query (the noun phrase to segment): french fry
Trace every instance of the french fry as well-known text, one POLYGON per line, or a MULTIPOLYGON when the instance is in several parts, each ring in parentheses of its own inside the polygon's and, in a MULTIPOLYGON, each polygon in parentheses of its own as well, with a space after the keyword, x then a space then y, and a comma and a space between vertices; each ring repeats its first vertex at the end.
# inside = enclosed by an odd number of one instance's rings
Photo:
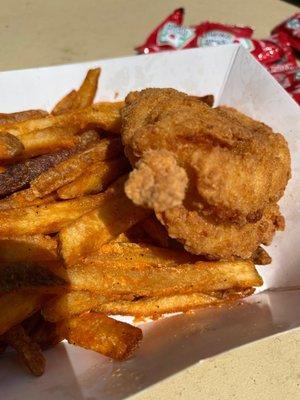
POLYGON ((116 360, 125 360, 130 356, 137 347, 142 338, 142 331, 138 328, 122 322, 117 321, 104 315, 93 313, 88 313, 58 323, 58 332, 67 339, 69 343, 77 345, 100 353, 116 360))
POLYGON ((72 110, 74 101, 77 95, 77 91, 75 90, 73 90, 70 92, 57 103, 53 109, 51 113, 53 115, 58 115, 63 114, 72 110))
POLYGON ((5 172, 6 171, 6 167, 4 166, 0 166, 0 174, 5 172))
POLYGON ((45 295, 39 292, 17 291, 19 292, 8 293, 0 296, 0 336, 7 331, 12 327, 22 322, 39 309, 40 309, 44 301, 45 295))
POLYGON ((90 169, 72 182, 64 186, 57 190, 58 198, 65 199, 70 199, 90 194, 96 194, 106 189, 108 185, 120 176, 127 172, 129 168, 128 159, 122 158, 114 160, 108 161, 101 161, 91 165, 90 169))
POLYGON ((0 343, 0 355, 4 353, 5 353, 6 350, 8 345, 5 341, 1 340, 0 343))
POLYGON ((140 255, 127 252, 128 246, 133 244, 117 243, 123 247, 123 252, 115 255, 102 253, 96 254, 81 261, 64 272, 63 278, 68 281, 70 290, 86 290, 102 294, 106 296, 132 294, 138 296, 155 297, 166 296, 175 294, 200 293, 205 293, 233 288, 245 288, 262 285, 262 281, 251 261, 238 260, 232 261, 206 262, 202 261, 178 264, 175 257, 160 257, 159 253, 161 249, 144 252, 144 247, 140 246, 140 255), (158 258, 162 259, 160 263, 154 262, 158 258))
POLYGON ((78 315, 88 311, 93 311, 111 315, 128 315, 141 317, 144 316, 151 316, 174 312, 185 311, 215 304, 222 302, 218 297, 207 294, 200 293, 182 294, 171 296, 151 298, 144 298, 132 301, 120 299, 116 300, 109 299, 101 295, 86 291, 72 291, 47 302, 42 311, 45 319, 52 322, 57 322, 64 319, 68 319, 75 315, 78 315))
POLYGON ((73 90, 64 97, 57 103, 52 112, 52 115, 59 115, 64 113, 68 111, 74 110, 86 107, 92 104, 97 90, 99 76, 101 71, 99 68, 89 70, 81 86, 78 91, 73 90))
POLYGON ((79 109, 84 108, 92 104, 96 93, 97 92, 98 82, 101 70, 100 68, 96 68, 94 69, 90 69, 87 74, 82 84, 77 92, 76 98, 74 100, 72 108, 75 109, 79 109))
POLYGON ((12 263, 23 262, 28 263, 41 262, 39 263, 56 261, 58 260, 57 243, 56 239, 49 236, 41 235, 36 235, 34 236, 4 237, 0 237, 0 263, 12 263))
POLYGON ((31 187, 37 197, 42 197, 48 194, 73 181, 88 170, 88 168, 96 162, 115 157, 121 153, 123 148, 122 144, 119 138, 115 138, 113 139, 102 139, 99 143, 88 149, 78 153, 38 176, 36 179, 31 182, 31 187))
POLYGON ((151 216, 143 221, 141 224, 146 233, 150 236, 155 245, 160 246, 166 248, 174 248, 176 242, 169 237, 167 231, 163 225, 154 217, 156 216, 151 216))
POLYGON ((114 133, 119 133, 121 125, 120 109, 123 107, 124 103, 120 102, 111 103, 107 102, 103 102, 99 103, 96 103, 82 109, 68 112, 60 115, 52 115, 41 118, 29 120, 10 125, 0 126, 0 132, 7 132, 18 137, 29 132, 41 130, 52 127, 74 127, 81 131, 93 128, 100 129, 114 133))
POLYGON ((68 158, 77 151, 75 147, 70 149, 66 149, 53 153, 44 155, 31 159, 19 162, 13 165, 9 165, 4 173, 0 174, 0 195, 1 197, 10 195, 18 191, 27 187, 29 183, 42 173, 46 171, 50 168, 68 158))
POLYGON ((35 157, 41 155, 55 152, 59 150, 73 148, 77 143, 77 138, 75 135, 79 131, 71 127, 53 127, 47 128, 37 131, 33 131, 23 135, 19 138, 25 148, 21 154, 22 158, 28 158, 35 157))
POLYGON ((64 294, 53 299, 46 303, 42 310, 45 319, 54 323, 64 319, 68 319, 75 315, 78 315, 88 311, 92 311, 110 315, 127 315, 139 317, 151 317, 168 313, 181 312, 214 305, 219 305, 228 301, 242 298, 247 296, 252 293, 247 288, 246 290, 229 292, 228 294, 223 292, 214 292, 211 294, 200 293, 178 294, 172 296, 132 299, 109 299, 101 295, 86 291, 74 291, 64 294))
POLYGON ((77 219, 84 214, 92 210, 101 204, 107 196, 100 194, 98 195, 86 196, 76 199, 60 202, 45 204, 23 208, 18 208, 3 210, 0 211, 0 218, 1 222, 0 227, 0 237, 30 235, 56 233, 69 224, 77 219))
POLYGON ((7 343, 16 350, 22 361, 32 374, 36 376, 40 376, 44 373, 46 361, 38 344, 35 343, 26 333, 24 329, 21 325, 17 325, 4 334, 4 338, 7 343))
POLYGON ((27 110, 19 112, 11 113, 0 113, 0 124, 1 126, 20 122, 33 119, 42 118, 48 115, 49 115, 47 111, 36 109, 38 110, 27 110))
POLYGON ((70 266, 81 258, 86 256, 94 251, 97 251, 104 243, 108 242, 127 230, 141 220, 147 217, 150 211, 134 205, 132 201, 127 198, 124 192, 124 176, 108 189, 112 194, 107 199, 91 212, 84 215, 73 223, 61 230, 59 234, 61 254, 65 262, 66 266, 70 266))
POLYGON ((272 261, 272 259, 265 249, 260 246, 259 246, 255 252, 253 253, 252 258, 253 262, 257 265, 266 265, 271 263, 272 261))
POLYGON ((61 293, 64 289, 66 285, 66 281, 54 273, 55 268, 49 268, 42 267, 37 264, 24 263, 8 264, 4 263, 0 265, 0 295, 22 289, 36 289, 44 293, 61 293))
POLYGON ((24 149, 24 145, 23 144, 18 138, 10 134, 5 132, 1 132, 0 135, 0 159, 1 161, 5 160, 12 159, 22 153, 24 149))
POLYGON ((1 200, 0 201, 0 211, 3 210, 15 208, 22 208, 39 205, 52 203, 56 201, 57 197, 56 193, 53 193, 42 198, 37 198, 30 188, 15 193, 1 200))
POLYGON ((53 347, 59 343, 64 339, 60 334, 57 329, 57 328, 56 324, 50 322, 43 319, 41 319, 41 320, 36 328, 31 332, 30 336, 33 341, 39 345, 42 350, 45 350, 50 348, 53 347))

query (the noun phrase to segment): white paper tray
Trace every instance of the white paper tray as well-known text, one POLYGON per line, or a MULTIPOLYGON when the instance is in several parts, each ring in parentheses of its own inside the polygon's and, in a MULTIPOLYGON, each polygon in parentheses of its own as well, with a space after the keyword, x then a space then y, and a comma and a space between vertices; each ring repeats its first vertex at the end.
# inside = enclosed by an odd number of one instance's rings
POLYGON ((271 335, 300 327, 300 248, 299 243, 300 233, 300 108, 268 73, 242 47, 231 45, 214 48, 195 49, 175 52, 98 61, 54 67, 4 72, 0 73, 0 112, 7 112, 31 108, 51 109, 52 105, 71 89, 78 87, 87 69, 91 67, 100 66, 102 70, 98 100, 111 100, 124 97, 129 91, 150 87, 172 87, 193 94, 202 95, 210 93, 215 94, 216 104, 225 104, 235 107, 249 115, 270 125, 275 130, 283 133, 288 141, 292 156, 292 178, 288 185, 284 199, 280 203, 287 225, 285 232, 278 234, 269 250, 273 258, 273 265, 259 268, 265 282, 262 292, 233 307, 200 310, 190 315, 178 315, 144 325, 144 340, 135 357, 123 363, 113 362, 95 353, 64 344, 47 352, 47 370, 43 377, 36 379, 23 372, 12 353, 6 354, 0 364, 0 397, 7 400, 27 399, 36 400, 97 399, 115 400, 124 398, 158 381, 195 363, 222 352, 271 335))

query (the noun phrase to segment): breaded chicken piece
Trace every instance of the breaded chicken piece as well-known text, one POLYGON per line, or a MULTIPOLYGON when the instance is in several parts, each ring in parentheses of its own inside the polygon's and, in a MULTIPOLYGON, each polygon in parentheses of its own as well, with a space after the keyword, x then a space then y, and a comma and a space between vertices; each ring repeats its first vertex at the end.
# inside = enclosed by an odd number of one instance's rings
POLYGON ((127 96, 122 114, 122 140, 125 146, 125 152, 134 168, 126 185, 126 193, 135 203, 153 209, 172 237, 183 243, 188 251, 198 254, 204 254, 213 258, 250 257, 261 243, 270 243, 278 224, 274 223, 274 213, 268 212, 282 196, 290 175, 290 156, 287 144, 283 136, 262 123, 254 120, 233 109, 226 107, 212 108, 199 98, 182 93, 172 89, 146 89, 139 92, 132 92, 127 96), (182 171, 186 171, 187 183, 183 176, 182 171), (166 162, 162 161, 167 153, 166 162))
POLYGON ((284 230, 284 220, 279 211, 279 207, 275 204, 267 207, 264 211, 262 218, 258 221, 254 223, 247 223, 242 226, 232 223, 216 222, 212 216, 206 216, 196 211, 191 211, 183 207, 175 207, 164 212, 156 214, 161 223, 164 224, 170 237, 176 239, 182 243, 187 251, 192 253, 204 255, 211 259, 251 258, 254 253, 260 244, 268 245, 271 243, 276 230, 284 230))
MULTIPOLYGON (((126 106, 122 112, 123 122, 122 139, 125 146, 125 152, 133 165, 149 149, 159 150, 164 149, 173 153, 176 157, 178 165, 185 169, 189 177, 189 184, 195 187, 198 197, 193 202, 222 219, 238 222, 255 221, 261 217, 263 209, 267 204, 277 202, 282 195, 290 175, 290 156, 286 142, 281 134, 277 134, 264 124, 253 120, 230 108, 219 108, 213 109, 197 98, 169 89, 148 89, 129 94, 126 99, 126 106)), ((160 209, 169 208, 161 204, 160 209)))

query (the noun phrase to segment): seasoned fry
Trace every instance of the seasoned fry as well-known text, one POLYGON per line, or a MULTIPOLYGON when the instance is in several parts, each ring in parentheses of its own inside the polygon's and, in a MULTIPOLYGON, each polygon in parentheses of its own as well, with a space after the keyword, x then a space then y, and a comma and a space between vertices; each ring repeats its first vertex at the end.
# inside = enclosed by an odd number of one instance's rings
POLYGON ((115 138, 113 139, 104 139, 89 149, 76 154, 40 175, 34 180, 31 183, 31 188, 38 197, 42 197, 73 181, 81 175, 86 172, 90 165, 92 165, 96 162, 115 157, 121 153, 123 148, 122 144, 119 138, 115 138))
POLYGON ((29 158, 37 156, 55 152, 64 149, 69 149, 73 147, 77 144, 77 138, 75 135, 79 131, 71 127, 52 127, 37 131, 33 131, 23 135, 20 139, 24 147, 22 154, 21 153, 22 158, 29 158))
POLYGON ((153 216, 152 216, 142 221, 142 226, 145 231, 150 237, 153 241, 155 245, 160 246, 166 248, 174 248, 176 243, 176 242, 169 237, 167 231, 163 225, 153 216))
POLYGON ((7 343, 16 350, 25 365, 34 376, 40 376, 44 373, 45 367, 46 362, 44 357, 38 344, 33 341, 26 333, 24 329, 21 325, 19 325, 12 328, 7 332, 5 333, 4 338, 7 343))
POLYGON ((26 319, 36 311, 41 308, 44 301, 44 295, 38 292, 18 291, 19 292, 8 293, 0 296, 0 335, 4 333, 12 327, 20 323, 26 319))
POLYGON ((0 264, 0 294, 3 294, 22 289, 37 289, 44 293, 53 293, 62 292, 62 290, 66 285, 66 281, 57 275, 50 269, 42 267, 37 264, 24 263, 8 264, 0 264))
POLYGON ((5 353, 6 350, 8 345, 7 343, 1 340, 0 343, 0 355, 4 353, 5 353))
POLYGON ((145 218, 149 215, 149 210, 136 206, 126 196, 124 192, 124 177, 121 177, 113 186, 111 190, 112 195, 108 197, 106 201, 102 203, 94 210, 84 215, 72 224, 61 230, 59 234, 61 253, 66 265, 69 266, 80 259, 97 250, 105 243, 111 240, 137 223, 145 218))
POLYGON ((58 163, 66 159, 75 152, 74 149, 66 149, 58 152, 37 157, 33 159, 26 160, 7 167, 6 171, 0 175, 0 197, 7 196, 12 194, 17 191, 27 187, 30 182, 42 173, 58 163))
POLYGON ((52 127, 74 127, 81 131, 86 129, 93 128, 102 129, 109 132, 115 133, 119 133, 121 123, 120 110, 124 104, 123 102, 117 102, 113 103, 105 102, 96 103, 80 110, 71 111, 61 115, 51 115, 44 118, 30 120, 10 125, 0 126, 0 132, 4 131, 9 133, 18 137, 29 132, 36 131, 52 127))
POLYGON ((0 113, 0 124, 1 126, 5 125, 12 124, 28 120, 30 120, 44 117, 48 115, 47 111, 36 109, 38 110, 28 110, 19 112, 11 113, 0 113))
POLYGON ((72 110, 74 101, 77 95, 77 91, 75 90, 73 90, 70 92, 57 103, 53 109, 51 113, 53 115, 58 115, 63 114, 72 110))
POLYGON ((237 292, 235 291, 224 295, 224 292, 202 293, 178 294, 172 296, 132 299, 113 299, 105 297, 101 295, 86 291, 73 291, 62 295, 48 302, 43 308, 42 312, 46 320, 56 322, 88 311, 92 311, 110 315, 127 315, 141 317, 160 315, 168 313, 179 312, 215 305, 219 305, 233 299, 235 300, 247 296, 252 293, 247 289, 237 292))
POLYGON ((58 331, 71 343, 87 349, 93 350, 116 360, 125 360, 130 356, 137 347, 142 338, 142 331, 138 328, 122 322, 117 321, 104 315, 93 313, 89 313, 63 321, 58 324, 58 331))
POLYGON ((100 293, 106 296, 115 295, 131 294, 139 296, 155 297, 189 293, 202 292, 208 293, 212 291, 225 290, 232 288, 245 288, 262 285, 262 281, 252 262, 243 260, 233 261, 206 262, 202 261, 178 264, 176 257, 160 257, 159 252, 163 249, 153 249, 146 251, 140 245, 140 254, 128 253, 125 249, 134 244, 118 243, 119 247, 123 247, 124 253, 116 254, 108 254, 100 253, 85 259, 70 268, 62 275, 69 283, 70 289, 77 290, 87 290, 100 293), (155 260, 161 259, 160 264, 155 260))
POLYGON ((0 263, 15 263, 20 262, 31 263, 38 262, 42 263, 46 261, 49 262, 58 260, 57 245, 57 240, 49 236, 41 235, 37 235, 33 236, 6 237, 0 237, 0 263))
POLYGON ((1 210, 0 215, 1 224, 0 225, 0 236, 14 236, 42 234, 56 233, 64 227, 77 219, 84 214, 92 210, 101 204, 107 196, 100 194, 99 195, 87 196, 71 200, 46 204, 24 208, 1 210))
POLYGON ((18 192, 6 197, 0 201, 0 211, 13 208, 22 208, 39 205, 52 203, 57 200, 57 194, 53 193, 42 198, 37 198, 30 188, 18 192))
POLYGON ((58 189, 57 193, 60 199, 70 199, 82 196, 82 195, 95 194, 100 192, 107 188, 108 185, 116 179, 123 174, 128 171, 129 167, 128 161, 124 158, 114 160, 110 161, 101 161, 91 165, 90 169, 72 182, 58 189))
POLYGON ((84 108, 92 104, 96 93, 97 92, 98 82, 101 70, 100 68, 96 68, 94 69, 90 69, 87 74, 81 86, 77 92, 76 97, 74 100, 72 107, 74 109, 79 109, 84 108))
POLYGON ((43 319, 41 319, 41 320, 36 328, 32 331, 30 335, 31 339, 39 345, 42 350, 45 350, 50 348, 53 347, 59 343, 64 339, 58 331, 57 328, 56 324, 50 322, 43 319))
POLYGON ((186 294, 163 297, 151 298, 144 298, 132 301, 123 299, 115 300, 110 299, 101 295, 86 291, 74 291, 62 295, 48 302, 43 308, 42 312, 46 320, 53 322, 57 322, 61 320, 70 318, 75 315, 81 314, 88 311, 94 311, 110 315, 152 316, 160 314, 183 311, 211 305, 222 302, 222 299, 208 294, 198 293, 186 294))
POLYGON ((266 265, 271 263, 272 261, 272 259, 265 249, 259 246, 252 256, 252 261, 253 259, 254 264, 259 265, 266 265))
POLYGON ((24 146, 20 140, 14 136, 10 134, 5 132, 1 132, 0 135, 0 159, 1 161, 11 159, 19 155, 23 152, 24 148, 24 146))

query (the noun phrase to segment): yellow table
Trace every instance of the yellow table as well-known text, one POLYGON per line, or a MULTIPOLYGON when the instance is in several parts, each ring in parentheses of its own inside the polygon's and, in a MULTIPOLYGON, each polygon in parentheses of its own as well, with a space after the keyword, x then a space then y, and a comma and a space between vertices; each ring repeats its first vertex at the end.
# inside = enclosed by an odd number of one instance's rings
MULTIPOLYGON (((182 6, 186 8, 186 24, 193 24, 206 20, 248 25, 255 27, 255 36, 259 38, 266 37, 275 25, 300 8, 280 0, 183 0, 179 1, 163 0, 67 0, 0 0, 0 70, 4 70, 51 65, 132 54, 134 46, 142 43, 150 31, 175 8, 182 6)), ((219 400, 231 400, 235 399, 250 400, 295 400, 300 398, 300 330, 279 335, 243 347, 198 364, 163 381, 131 398, 137 400, 192 399, 219 400)))

